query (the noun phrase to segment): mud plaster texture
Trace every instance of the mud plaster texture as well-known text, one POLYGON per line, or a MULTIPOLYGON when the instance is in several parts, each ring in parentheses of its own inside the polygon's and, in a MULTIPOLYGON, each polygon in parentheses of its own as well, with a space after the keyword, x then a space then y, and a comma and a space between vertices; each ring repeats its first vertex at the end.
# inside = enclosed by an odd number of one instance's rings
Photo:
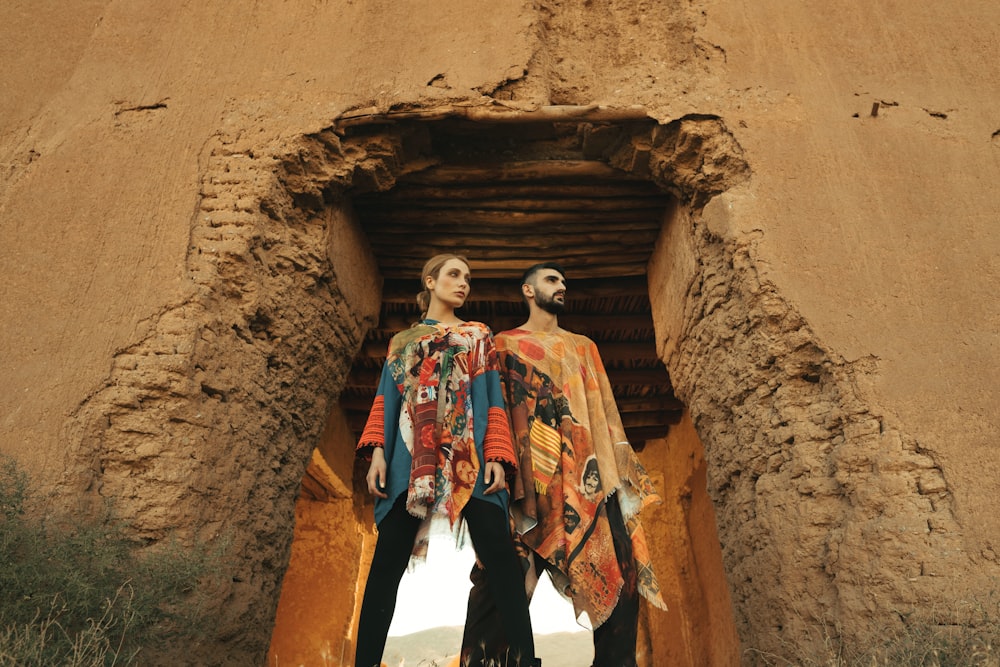
MULTIPOLYGON (((666 233, 664 246, 671 246, 671 271, 686 265, 691 269, 680 331, 664 340, 665 358, 679 396, 687 403, 705 447, 710 493, 715 503, 724 556, 739 628, 755 628, 752 648, 771 655, 789 655, 789 647, 798 645, 799 658, 821 655, 831 636, 851 647, 873 645, 902 619, 895 613, 940 612, 946 607, 958 619, 964 611, 954 597, 989 589, 989 574, 960 593, 950 575, 954 568, 969 565, 941 467, 919 443, 871 409, 858 385, 873 370, 867 360, 850 363, 820 346, 815 333, 753 268, 757 242, 752 234, 726 242, 704 221, 674 220, 695 233, 686 242, 666 233), (686 246, 691 258, 676 257, 686 246)), ((650 282, 662 275, 654 259, 650 282)), ((724 204, 712 203, 705 216, 724 204)))
MULTIPOLYGON (((536 3, 355 1, 183 6, 105 2, 6 2, 0 9, 0 269, 6 318, 0 332, 2 452, 15 455, 67 507, 111 497, 140 536, 153 540, 179 529, 190 540, 232 540, 232 582, 219 591, 220 627, 205 662, 262 662, 288 552, 298 483, 357 347, 377 313, 378 279, 339 191, 392 185, 376 169, 317 174, 309 158, 341 152, 323 130, 347 110, 502 104, 522 110, 552 104, 638 105, 663 124, 709 120, 739 147, 750 173, 702 197, 693 186, 666 229, 649 274, 662 355, 705 449, 707 476, 740 639, 745 648, 783 652, 834 626, 846 642, 863 641, 874 623, 903 623, 911 607, 941 612, 945 624, 995 584, 1000 536, 1000 477, 997 473, 997 270, 1000 158, 999 80, 986 64, 1000 59, 1000 7, 983 0, 953 6, 895 2, 590 2, 536 3)), ((324 158, 313 164, 320 171, 346 164, 324 158)))

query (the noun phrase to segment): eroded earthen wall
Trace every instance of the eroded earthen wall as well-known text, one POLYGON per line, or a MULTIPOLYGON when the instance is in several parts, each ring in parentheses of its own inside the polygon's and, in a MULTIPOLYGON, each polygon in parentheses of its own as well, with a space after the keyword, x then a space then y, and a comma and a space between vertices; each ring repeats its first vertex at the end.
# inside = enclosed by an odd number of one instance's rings
POLYGON ((663 123, 702 116, 720 119, 752 170, 751 179, 718 201, 696 201, 690 219, 674 219, 650 280, 664 356, 701 439, 742 643, 759 649, 783 640, 806 642, 831 615, 851 638, 900 603, 946 603, 998 571, 1000 504, 996 458, 998 382, 992 370, 998 324, 995 213, 1000 206, 998 79, 985 64, 1000 58, 997 3, 807 2, 457 2, 206 3, 183 7, 109 1, 81 3, 6 2, 0 9, 0 200, 2 296, 8 315, 0 329, 3 450, 25 463, 43 489, 63 488, 69 501, 83 488, 118 499, 143 536, 155 537, 181 525, 202 539, 227 531, 248 548, 234 570, 220 639, 232 656, 262 655, 291 536, 292 509, 301 473, 372 308, 357 295, 371 293, 330 254, 332 225, 320 213, 324 184, 348 175, 312 173, 307 165, 314 146, 300 145, 348 108, 460 103, 640 105, 663 123), (315 191, 295 185, 289 156, 301 154, 315 191))
POLYGON ((186 298, 153 318, 143 339, 113 356, 109 379, 70 416, 65 434, 67 473, 59 485, 71 511, 87 500, 109 499, 139 537, 153 542, 169 537, 196 544, 226 543, 225 578, 210 597, 217 607, 215 635, 234 638, 230 656, 252 661, 266 648, 294 523, 292 511, 305 466, 364 334, 377 318, 379 280, 364 239, 347 209, 330 208, 314 215, 294 207, 290 194, 278 187, 275 163, 221 139, 207 157, 200 201, 191 233, 187 269, 193 286, 186 298))
POLYGON ((963 618, 960 599, 971 601, 993 575, 976 571, 963 549, 962 533, 940 464, 917 441, 866 400, 857 383, 873 369, 864 361, 850 363, 822 346, 815 333, 759 272, 758 234, 734 234, 727 213, 740 196, 727 194, 714 200, 700 215, 680 214, 666 229, 650 269, 650 284, 661 347, 679 396, 686 400, 707 450, 709 490, 717 506, 720 535, 738 621, 749 654, 804 659, 823 654, 841 642, 850 650, 875 644, 911 615, 931 623, 954 623, 963 618), (962 585, 945 573, 962 571, 962 585))

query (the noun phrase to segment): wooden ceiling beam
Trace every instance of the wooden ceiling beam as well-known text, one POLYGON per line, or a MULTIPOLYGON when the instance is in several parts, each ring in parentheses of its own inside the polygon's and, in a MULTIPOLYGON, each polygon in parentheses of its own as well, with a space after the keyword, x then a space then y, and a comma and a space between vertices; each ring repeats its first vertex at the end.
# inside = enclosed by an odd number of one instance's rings
POLYGON ((512 230, 507 234, 480 236, 467 235, 457 232, 453 235, 424 232, 405 234, 376 234, 370 245, 381 263, 394 263, 405 257, 419 259, 421 266, 428 257, 441 252, 454 252, 465 255, 473 262, 478 259, 503 257, 507 258, 526 257, 529 266, 532 258, 541 254, 564 260, 572 256, 599 256, 608 264, 608 260, 648 261, 651 247, 655 244, 659 234, 657 229, 639 232, 619 232, 617 236, 599 233, 594 234, 579 232, 563 233, 537 228, 533 230, 512 230))
POLYGON ((512 108, 497 104, 493 105, 463 106, 451 105, 429 108, 410 108, 387 110, 373 106, 346 112, 335 121, 334 130, 342 133, 355 126, 393 124, 405 121, 431 121, 464 120, 485 124, 502 124, 610 122, 617 123, 644 121, 652 128, 658 124, 641 106, 613 107, 593 104, 587 105, 547 105, 528 110, 512 108))
MULTIPOLYGON (((421 265, 429 258, 439 253, 446 252, 461 254, 469 258, 470 262, 496 260, 516 260, 522 267, 527 248, 511 244, 473 242, 471 238, 464 237, 425 239, 431 243, 420 243, 425 237, 413 236, 408 244, 403 240, 388 243, 384 240, 372 244, 377 255, 391 257, 393 262, 406 258, 417 259, 421 265)), ((620 236, 616 239, 609 237, 580 245, 569 241, 590 240, 589 236, 581 240, 578 235, 569 238, 539 235, 530 239, 532 252, 555 256, 563 263, 573 258, 584 261, 595 257, 604 263, 607 259, 634 261, 648 260, 649 250, 636 250, 636 246, 647 248, 655 242, 656 235, 652 233, 643 237, 628 237, 623 242, 620 236)))
POLYGON ((494 183, 498 181, 526 181, 543 182, 561 179, 575 179, 640 180, 628 172, 617 169, 603 162, 594 160, 533 160, 488 164, 483 163, 464 165, 440 165, 406 175, 406 182, 411 183, 443 185, 453 183, 494 183))
MULTIPOLYGON (((568 282, 567 297, 569 303, 580 300, 598 298, 647 297, 649 293, 648 282, 644 275, 613 279, 576 279, 570 278, 568 282)), ((491 301, 509 303, 522 302, 518 283, 521 273, 516 280, 481 279, 474 277, 470 302, 491 301)), ((416 277, 408 279, 388 279, 384 281, 382 296, 383 303, 413 303, 416 293, 419 289, 419 281, 416 277)), ((532 264, 529 260, 522 264, 522 271, 532 264)))
POLYGON ((364 206, 372 202, 382 203, 423 199, 440 199, 452 201, 501 199, 507 197, 548 199, 553 198, 608 199, 612 201, 620 198, 643 197, 664 197, 671 200, 672 195, 659 189, 649 181, 628 181, 616 180, 611 182, 595 181, 584 183, 511 183, 500 186, 492 184, 470 185, 427 185, 407 183, 404 175, 392 190, 382 193, 361 195, 353 199, 356 206, 364 206))
MULTIPOLYGON (((622 276, 632 277, 645 275, 649 256, 632 255, 627 257, 612 255, 605 257, 600 256, 567 258, 555 257, 549 252, 539 252, 535 256, 523 255, 517 258, 483 259, 470 259, 472 272, 476 279, 495 278, 513 279, 522 276, 525 265, 537 261, 553 260, 561 263, 567 271, 578 272, 596 278, 610 278, 622 276)), ((420 272, 428 256, 419 257, 399 257, 383 260, 379 270, 385 278, 411 278, 420 272)))
MULTIPOLYGON (((578 269, 590 276, 598 278, 633 277, 646 276, 646 262, 621 263, 602 266, 595 266, 579 267, 571 262, 563 262, 564 266, 574 270, 578 269)), ((523 270, 524 262, 510 262, 501 267, 480 265, 472 267, 477 279, 496 279, 513 280, 519 278, 523 270)), ((381 267, 381 271, 386 278, 399 279, 411 277, 420 271, 422 263, 412 262, 403 266, 381 267)), ((541 254, 528 260, 546 261, 551 258, 541 254)))
POLYGON ((655 368, 645 369, 623 369, 607 368, 606 370, 610 383, 615 386, 636 385, 644 387, 670 386, 669 376, 665 367, 661 366, 655 368))
POLYGON ((416 198, 412 197, 373 201, 368 205, 355 205, 356 210, 360 212, 379 211, 383 213, 398 210, 422 210, 433 211, 445 209, 523 211, 574 211, 585 210, 616 211, 665 209, 670 199, 658 196, 640 197, 597 198, 585 196, 571 198, 535 198, 531 199, 515 197, 511 194, 492 199, 416 198))
POLYGON ((376 230, 386 226, 413 225, 410 231, 418 231, 421 223, 430 221, 456 231, 468 225, 477 224, 518 229, 536 229, 550 223, 602 223, 613 229, 615 222, 655 222, 661 225, 664 215, 664 207, 653 207, 644 209, 632 209, 620 211, 596 211, 592 210, 560 211, 506 211, 465 208, 457 209, 439 209, 432 212, 402 208, 389 211, 358 210, 358 218, 364 230, 376 230))
POLYGON ((606 342, 598 344, 599 353, 605 364, 657 359, 655 343, 654 339, 650 338, 645 340, 624 342, 606 342))
POLYGON ((634 220, 617 219, 612 222, 583 222, 569 218, 559 222, 547 222, 543 229, 520 226, 507 226, 503 224, 474 225, 439 222, 433 215, 424 220, 416 223, 395 222, 383 219, 376 221, 369 219, 362 219, 362 226, 373 242, 379 239, 394 237, 413 239, 416 231, 423 235, 438 237, 445 236, 458 232, 509 243, 517 239, 522 239, 527 243, 527 235, 542 231, 547 235, 568 235, 615 232, 622 236, 636 234, 658 234, 662 226, 662 220, 658 218, 638 218, 634 220))
POLYGON ((662 396, 626 398, 618 399, 617 403, 619 410, 622 414, 631 413, 656 412, 671 412, 682 411, 685 407, 683 403, 671 394, 662 396))
MULTIPOLYGON (((596 314, 565 314, 560 317, 560 323, 569 330, 589 335, 589 331, 609 329, 609 324, 613 323, 613 328, 629 331, 654 331, 651 314, 627 314, 619 315, 594 313, 596 314)), ((387 315, 380 319, 377 330, 385 334, 391 334, 409 328, 417 316, 387 315)), ((514 328, 524 323, 525 319, 524 313, 513 315, 495 315, 487 324, 496 332, 514 328)))

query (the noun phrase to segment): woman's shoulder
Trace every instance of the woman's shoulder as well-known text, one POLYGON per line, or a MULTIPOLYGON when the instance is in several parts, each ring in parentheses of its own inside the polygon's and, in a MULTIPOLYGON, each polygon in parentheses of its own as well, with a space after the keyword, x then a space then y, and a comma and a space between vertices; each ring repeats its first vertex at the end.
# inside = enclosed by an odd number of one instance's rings
POLYGON ((411 343, 423 337, 428 335, 434 331, 434 327, 421 322, 415 324, 408 329, 404 329, 393 335, 389 343, 389 347, 390 353, 397 353, 404 349, 411 343))

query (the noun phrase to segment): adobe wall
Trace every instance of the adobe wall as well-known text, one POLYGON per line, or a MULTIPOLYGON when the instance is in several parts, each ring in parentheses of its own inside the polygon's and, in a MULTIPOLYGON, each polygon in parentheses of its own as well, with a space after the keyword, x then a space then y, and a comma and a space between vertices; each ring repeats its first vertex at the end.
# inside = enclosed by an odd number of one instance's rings
POLYGON ((755 175, 746 186, 729 191, 686 220, 674 220, 649 271, 663 358, 706 446, 708 474, 744 646, 784 655, 808 633, 815 645, 838 635, 853 649, 899 631, 902 623, 949 626, 982 609, 997 613, 987 599, 997 575, 996 382, 983 362, 996 356, 997 288, 995 215, 998 195, 986 185, 998 176, 997 117, 987 106, 999 83, 976 67, 980 57, 996 53, 995 9, 976 2, 958 9, 875 2, 862 12, 812 2, 792 6, 755 5, 753 10, 711 11, 702 35, 725 50, 727 84, 743 98, 722 115, 746 153, 755 175))
POLYGON ((201 539, 232 529, 249 549, 229 598, 240 601, 226 625, 229 656, 263 656, 289 543, 296 485, 347 367, 377 309, 376 278, 337 255, 356 241, 331 241, 331 230, 348 229, 327 219, 290 219, 287 189, 276 176, 302 141, 351 108, 464 103, 640 105, 663 123, 687 116, 719 118, 745 153, 753 177, 667 230, 681 249, 651 267, 651 291, 665 360, 706 450, 707 473, 742 643, 767 650, 831 616, 859 633, 894 602, 949 601, 996 575, 1000 517, 996 455, 996 265, 1000 122, 994 110, 1000 83, 985 64, 998 61, 1000 6, 984 0, 955 5, 894 2, 586 2, 500 3, 464 0, 204 3, 194 6, 113 1, 65 3, 14 0, 0 5, 0 262, 6 318, 0 330, 2 452, 15 454, 44 488, 115 496, 153 539, 188 511, 201 539), (301 385, 302 359, 325 360, 301 385), (259 507, 269 508, 261 529, 249 517, 259 507), (311 332, 294 326, 305 321, 325 323, 311 332), (221 266, 204 252, 220 245, 221 266))

